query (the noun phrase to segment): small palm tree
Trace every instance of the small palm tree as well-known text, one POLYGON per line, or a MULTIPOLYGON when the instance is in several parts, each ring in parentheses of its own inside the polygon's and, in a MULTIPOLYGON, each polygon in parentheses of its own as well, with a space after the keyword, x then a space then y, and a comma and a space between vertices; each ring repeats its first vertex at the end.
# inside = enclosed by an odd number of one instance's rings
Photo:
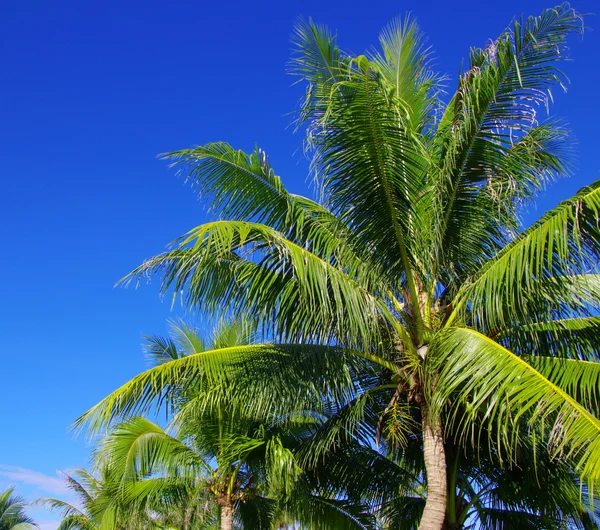
MULTIPOLYGON (((190 230, 170 251, 146 261, 129 278, 162 275, 164 291, 184 292, 187 305, 213 313, 249 314, 275 343, 227 348, 175 360, 142 374, 101 402, 81 419, 96 428, 126 411, 144 409, 184 380, 210 380, 213 390, 203 404, 243 402, 248 413, 284 414, 308 408, 334 406, 355 410, 345 416, 347 429, 359 428, 366 402, 377 394, 376 416, 397 416, 383 436, 417 437, 424 461, 426 501, 419 528, 433 530, 458 524, 448 488, 448 451, 463 448, 480 437, 490 443, 475 447, 498 466, 514 464, 522 436, 542 436, 545 450, 554 458, 565 460, 577 476, 592 483, 600 479, 600 424, 597 405, 600 376, 600 274, 600 181, 594 182, 526 228, 520 222, 520 213, 553 178, 569 173, 566 133, 556 122, 540 120, 540 109, 550 103, 550 90, 562 82, 557 64, 566 54, 566 35, 581 30, 580 16, 566 3, 514 24, 483 49, 475 48, 451 98, 443 100, 443 77, 434 72, 419 28, 410 20, 388 26, 380 37, 381 50, 357 57, 342 51, 328 29, 303 21, 297 27, 293 70, 308 87, 298 121, 306 128, 319 202, 288 193, 261 149, 246 155, 221 142, 165 155, 182 166, 222 218, 190 230)), ((338 436, 324 437, 321 456, 338 436)))
POLYGON ((25 509, 27 505, 22 497, 15 495, 12 487, 0 492, 0 530, 34 530, 37 526, 30 517, 26 515, 25 509))
POLYGON ((62 517, 58 530, 133 530, 146 527, 153 526, 151 517, 146 511, 130 502, 124 501, 120 493, 121 477, 111 468, 105 464, 101 464, 98 468, 97 473, 92 473, 82 468, 75 469, 71 474, 63 473, 63 478, 68 487, 77 496, 77 503, 73 504, 56 498, 40 498, 34 503, 60 513, 62 517))
MULTIPOLYGON (((173 390, 167 407, 175 414, 168 432, 158 425, 141 417, 133 417, 118 425, 102 441, 98 453, 99 461, 106 463, 123 478, 129 500, 153 506, 173 488, 189 498, 189 491, 209 491, 213 506, 219 506, 220 527, 224 530, 232 530, 235 518, 246 528, 272 528, 274 524, 298 521, 311 524, 317 519, 322 520, 320 528, 365 528, 361 521, 368 519, 360 506, 346 506, 341 499, 320 496, 297 464, 293 448, 312 433, 316 420, 307 414, 291 414, 275 420, 270 414, 247 417, 232 400, 229 407, 219 406, 204 409, 198 407, 198 396, 210 391, 197 378, 182 382, 173 390)), ((160 366, 186 357, 225 348, 235 348, 249 343, 254 336, 246 322, 234 321, 217 326, 210 342, 203 340, 199 330, 180 322, 172 322, 169 337, 147 337, 146 353, 152 361, 160 366)))

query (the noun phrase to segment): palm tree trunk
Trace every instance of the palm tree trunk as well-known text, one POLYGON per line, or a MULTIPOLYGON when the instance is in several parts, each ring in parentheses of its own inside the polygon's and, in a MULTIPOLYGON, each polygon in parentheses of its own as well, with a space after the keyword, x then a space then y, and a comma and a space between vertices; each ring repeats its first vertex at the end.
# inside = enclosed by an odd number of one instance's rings
POLYGON ((422 417, 423 447, 427 481, 427 500, 421 521, 418 530, 439 530, 443 528, 446 512, 447 490, 446 463, 441 422, 437 419, 430 419, 427 405, 421 405, 422 417))
POLYGON ((228 502, 221 505, 221 530, 233 530, 233 520, 234 510, 233 503, 228 502))

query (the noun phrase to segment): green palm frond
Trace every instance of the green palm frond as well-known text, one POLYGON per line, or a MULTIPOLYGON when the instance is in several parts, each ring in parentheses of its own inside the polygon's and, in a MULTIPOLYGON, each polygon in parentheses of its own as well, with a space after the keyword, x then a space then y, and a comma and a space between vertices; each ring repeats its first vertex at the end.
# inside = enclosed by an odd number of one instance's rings
POLYGON ((98 458, 112 465, 118 463, 123 482, 150 475, 157 472, 170 476, 189 476, 194 477, 201 473, 212 472, 211 467, 188 446, 177 438, 170 435, 159 426, 143 417, 135 417, 117 425, 111 433, 102 440, 99 450, 98 458))
MULTIPOLYGON (((190 502, 190 495, 196 494, 200 498, 200 494, 196 477, 191 478, 186 476, 157 476, 146 478, 140 476, 130 480, 122 481, 120 494, 126 503, 130 502, 135 503, 142 504, 159 513, 171 507, 177 507, 190 502)), ((202 488, 207 488, 206 484, 201 484, 202 488)))
MULTIPOLYGON (((348 267, 346 263, 333 264, 318 255, 314 246, 309 250, 294 243, 278 232, 260 224, 234 221, 219 221, 199 226, 190 232, 180 243, 179 248, 149 260, 131 273, 130 278, 159 274, 163 275, 162 290, 166 291, 172 288, 175 293, 186 291, 186 301, 192 306, 199 306, 213 313, 231 310, 238 314, 248 314, 271 326, 276 323, 276 331, 288 336, 331 338, 331 333, 347 336, 347 327, 356 327, 354 336, 363 343, 373 342, 380 332, 378 318, 386 309, 369 289, 376 293, 372 270, 354 265, 354 269, 341 271, 338 267, 348 267)), ((335 245, 321 250, 335 260, 337 256, 335 245)))
POLYGON ((546 436, 549 450, 556 456, 560 455, 570 459, 582 477, 592 482, 598 479, 600 472, 600 421, 565 391, 525 361, 489 338, 473 330, 462 328, 453 328, 447 330, 432 347, 432 361, 439 366, 439 376, 434 393, 430 398, 439 408, 455 391, 468 411, 459 418, 465 428, 463 436, 467 437, 473 432, 489 426, 499 425, 499 446, 509 450, 514 444, 512 437, 521 419, 530 423, 543 422, 548 425, 546 436))
POLYGON ((482 528, 486 530, 507 530, 517 528, 524 530, 554 530, 560 527, 561 521, 547 521, 538 515, 522 511, 506 510, 499 508, 479 507, 476 512, 482 528))
POLYGON ((369 404, 369 395, 368 391, 359 395, 319 421, 314 424, 310 438, 303 442, 296 450, 303 467, 312 468, 319 462, 329 457, 331 451, 343 444, 355 440, 359 440, 367 444, 375 437, 366 423, 362 421, 365 417, 365 413, 371 416, 375 416, 369 404))
POLYGON ((366 373, 372 361, 395 370, 394 365, 373 355, 348 351, 334 346, 262 344, 228 348, 191 355, 154 367, 137 376, 110 395, 77 420, 76 425, 80 427, 87 423, 92 430, 97 430, 109 424, 118 417, 128 417, 150 411, 164 403, 169 404, 172 396, 178 392, 179 386, 195 382, 206 394, 198 396, 200 410, 220 402, 231 408, 243 406, 246 413, 259 416, 274 416, 296 406, 299 411, 306 405, 315 406, 324 392, 337 402, 342 403, 352 399, 356 390, 354 380, 355 374, 366 373), (300 372, 303 376, 303 381, 297 380, 300 372))
POLYGON ((402 19, 397 19, 384 28, 380 35, 381 52, 375 52, 373 60, 389 86, 394 87, 394 95, 402 101, 409 112, 410 128, 416 131, 422 131, 435 117, 436 108, 440 103, 438 98, 441 91, 441 86, 445 78, 434 71, 431 66, 431 50, 426 45, 426 39, 415 21, 409 15, 402 19))
MULTIPOLYGON (((540 17, 530 17, 525 21, 517 22, 486 48, 471 50, 470 69, 461 76, 457 92, 448 106, 436 134, 436 141, 440 147, 441 170, 436 188, 440 205, 435 214, 441 213, 440 223, 435 225, 439 240, 440 257, 444 255, 446 249, 456 250, 462 230, 468 230, 469 214, 463 220, 463 212, 469 212, 470 206, 480 193, 485 193, 485 183, 496 179, 497 173, 503 180, 505 156, 521 138, 537 125, 538 106, 547 104, 551 87, 557 85, 562 86, 562 75, 556 64, 565 58, 567 34, 581 30, 581 18, 567 3, 547 10, 540 17)), ((500 208, 503 199, 509 215, 514 200, 531 188, 539 188, 544 182, 544 172, 517 172, 511 174, 513 185, 503 189, 509 194, 500 193, 497 203, 500 208), (516 187, 524 191, 515 194, 516 187)), ((555 157, 555 163, 547 167, 563 171, 564 165, 555 157)))
POLYGON ((387 456, 369 447, 352 441, 341 443, 307 469, 310 483, 318 490, 331 497, 345 497, 355 502, 364 502, 374 507, 378 507, 400 495, 405 496, 419 497, 423 490, 422 475, 422 462, 419 470, 410 469, 408 462, 403 461, 395 462, 387 456))
POLYGON ((88 517, 76 514, 72 514, 68 516, 63 518, 59 524, 57 530, 98 530, 98 526, 95 525, 88 517))
POLYGON ((536 223, 517 237, 484 265, 463 291, 458 294, 452 304, 454 311, 448 323, 451 323, 458 312, 467 308, 473 313, 481 329, 501 328, 507 322, 518 322, 524 318, 524 304, 528 299, 539 295, 539 290, 544 287, 552 288, 560 285, 546 281, 564 277, 594 271, 600 257, 600 228, 598 221, 600 210, 600 181, 597 181, 547 213, 536 223))
POLYGON ((241 528, 250 528, 258 530, 271 530, 276 527, 273 525, 273 521, 278 519, 276 517, 277 504, 275 500, 259 496, 253 496, 250 502, 239 502, 235 504, 236 512, 235 518, 241 524, 241 528))
POLYGON ((400 495, 383 505, 381 509, 381 516, 387 528, 391 530, 417 530, 425 505, 425 500, 419 497, 415 497, 400 495))
POLYGON ((539 356, 528 358, 529 364, 553 383, 566 392, 589 410, 598 415, 600 400, 600 364, 599 360, 591 361, 539 356))
POLYGON ((85 517, 85 515, 80 509, 73 505, 67 502, 63 501, 59 499, 51 498, 39 498, 32 504, 35 506, 39 505, 45 507, 51 511, 55 511, 60 513, 63 519, 73 515, 78 516, 85 517))
POLYGON ((26 509, 27 505, 23 497, 14 494, 14 487, 10 487, 0 492, 0 530, 32 530, 37 529, 37 525, 26 513, 26 509))
POLYGON ((501 245, 509 242, 511 237, 520 230, 520 220, 519 209, 552 179, 566 173, 568 163, 567 134, 561 127, 548 123, 535 127, 513 143, 495 159, 493 173, 489 171, 485 183, 465 190, 459 201, 460 217, 450 220, 442 255, 439 258, 440 281, 454 289, 457 283, 465 280, 469 275, 478 270, 485 261, 496 254, 501 245))
POLYGON ((98 495, 102 488, 102 481, 84 468, 77 468, 71 472, 71 475, 63 472, 62 475, 69 489, 73 490, 81 501, 85 503, 90 501, 98 495))
POLYGON ((549 356, 598 362, 600 358, 600 317, 592 317, 572 318, 545 321, 538 323, 514 327, 500 333, 496 338, 514 352, 527 356, 549 356))
POLYGON ((212 334, 211 341, 211 349, 220 349, 237 346, 249 345, 256 342, 254 341, 256 334, 251 322, 247 319, 241 318, 232 321, 224 320, 219 323, 215 328, 212 334))
POLYGON ((412 269, 419 264, 411 252, 414 229, 411 222, 414 207, 427 163, 427 152, 418 133, 397 125, 407 119, 401 101, 390 97, 377 69, 361 56, 352 62, 347 71, 345 80, 338 82, 344 93, 332 92, 329 112, 313 127, 312 138, 313 166, 319 169, 317 177, 326 202, 345 224, 349 225, 366 247, 377 248, 378 260, 399 279, 405 274, 414 307, 418 307, 412 269), (352 186, 348 186, 348 175, 352 175, 352 186))
POLYGON ((589 317, 600 310, 600 274, 576 274, 572 275, 552 277, 545 279, 534 279, 531 284, 531 289, 521 297, 522 310, 524 314, 520 314, 520 320, 517 326, 535 326, 550 321, 574 318, 589 317))
POLYGON ((292 505, 291 512, 296 520, 308 528, 317 528, 320 530, 365 530, 372 527, 373 523, 373 517, 368 511, 365 506, 354 504, 344 500, 334 499, 330 499, 313 495, 308 496, 301 496, 292 505))
POLYGON ((249 155, 223 142, 218 142, 192 148, 166 153, 162 157, 173 161, 173 167, 184 166, 187 179, 192 180, 201 197, 210 199, 212 207, 232 220, 241 219, 254 219, 280 229, 291 223, 290 217, 294 215, 295 205, 292 197, 285 189, 279 177, 275 175, 264 152, 257 147, 249 155))
POLYGON ((303 470, 298 464, 295 454, 288 448, 284 445, 279 437, 275 436, 266 442, 266 477, 270 492, 270 496, 277 498, 288 499, 292 496, 297 483, 303 474, 303 470))
POLYGON ((290 70, 292 74, 298 76, 307 82, 306 94, 300 110, 299 122, 303 123, 309 120, 319 119, 327 110, 327 99, 334 88, 335 83, 343 79, 343 70, 347 62, 347 56, 337 47, 336 38, 327 27, 316 24, 311 20, 307 21, 301 18, 295 25, 293 38, 294 54, 290 63, 290 70))
POLYGON ((144 347, 145 355, 149 362, 153 365, 163 364, 179 358, 182 354, 172 337, 165 337, 157 335, 151 336, 144 336, 145 343, 144 347))
MULTIPOLYGON (((554 458, 547 452, 543 438, 543 425, 539 423, 533 426, 534 437, 524 432, 514 453, 515 461, 510 465, 501 466, 493 457, 482 457, 482 453, 461 453, 460 475, 469 475, 471 483, 468 487, 461 480, 461 489, 467 492, 460 509, 462 513, 458 520, 466 520, 470 511, 472 516, 476 513, 476 508, 488 508, 508 512, 525 512, 537 515, 544 524, 556 525, 557 521, 568 522, 567 527, 586 529, 596 527, 587 525, 591 515, 597 509, 589 499, 587 487, 578 480, 573 468, 566 459, 554 458)), ((479 445, 487 443, 481 438, 479 445)), ((487 432, 487 436, 494 437, 493 433, 487 432)))
MULTIPOLYGON (((371 255, 354 240, 351 231, 333 214, 322 205, 303 197, 288 193, 272 169, 264 152, 257 149, 248 155, 222 142, 166 154, 165 158, 175 160, 174 164, 184 166, 188 179, 192 179, 202 195, 211 199, 211 207, 219 212, 229 220, 251 220, 261 222, 278 231, 300 246, 310 245, 314 252, 320 253, 318 249, 335 249, 336 258, 344 263, 351 263, 359 260, 369 264, 373 270, 378 264, 370 259, 371 255)), ((324 253, 323 257, 328 258, 331 254, 324 253)))

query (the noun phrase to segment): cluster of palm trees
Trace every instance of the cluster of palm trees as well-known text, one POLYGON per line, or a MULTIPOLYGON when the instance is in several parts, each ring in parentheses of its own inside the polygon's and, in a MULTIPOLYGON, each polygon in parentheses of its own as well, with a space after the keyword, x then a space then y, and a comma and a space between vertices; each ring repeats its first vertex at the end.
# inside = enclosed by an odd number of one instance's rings
POLYGON ((552 180, 570 172, 567 132, 555 121, 542 119, 553 88, 564 82, 558 65, 565 56, 567 35, 582 29, 580 16, 564 3, 513 25, 484 48, 474 48, 453 96, 446 97, 446 79, 433 70, 423 36, 411 18, 390 24, 381 35, 379 49, 356 57, 345 52, 327 29, 308 21, 297 24, 291 69, 307 87, 298 116, 317 189, 317 201, 287 192, 261 148, 247 154, 221 142, 166 154, 185 173, 218 218, 188 231, 170 250, 146 261, 125 280, 160 277, 163 292, 182 297, 188 307, 224 321, 208 342, 194 326, 174 322, 171 336, 148 338, 148 350, 156 365, 116 390, 77 420, 78 425, 95 433, 108 429, 96 452, 98 474, 66 478, 82 499, 79 508, 52 499, 45 502, 64 511, 64 529, 150 527, 189 529, 213 528, 416 529, 597 529, 600 513, 594 490, 600 478, 600 272, 600 181, 593 182, 525 228, 519 215, 552 180), (163 425, 145 418, 159 410, 163 425))

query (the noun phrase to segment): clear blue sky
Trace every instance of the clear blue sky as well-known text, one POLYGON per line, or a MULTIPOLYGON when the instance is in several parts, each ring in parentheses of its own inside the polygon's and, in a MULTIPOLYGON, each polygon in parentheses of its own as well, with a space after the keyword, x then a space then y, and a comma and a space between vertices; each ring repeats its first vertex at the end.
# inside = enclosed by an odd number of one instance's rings
MULTIPOLYGON (((0 51, 2 74, 0 89, 0 220, 2 238, 0 328, 2 347, 0 398, 3 408, 0 430, 0 487, 13 482, 31 498, 58 489, 55 471, 87 464, 88 448, 82 439, 74 441, 67 427, 78 415, 145 367, 140 348, 142 333, 164 333, 166 318, 178 314, 159 300, 156 285, 137 290, 113 288, 114 282, 147 257, 161 251, 168 242, 205 219, 205 212, 193 194, 156 155, 160 152, 223 139, 247 151, 256 143, 268 152, 275 168, 292 191, 307 193, 306 164, 299 150, 301 139, 288 126, 301 91, 285 73, 293 21, 302 14, 337 29, 341 46, 359 54, 376 42, 378 32, 391 18, 412 10, 435 48, 439 69, 451 75, 451 89, 470 45, 480 46, 503 30, 516 14, 538 14, 550 2, 531 0, 437 2, 433 1, 326 2, 318 1, 229 3, 128 1, 83 2, 3 0, 0 19, 0 51)), ((536 215, 600 176, 598 154, 600 45, 598 17, 590 16, 584 38, 571 39, 571 61, 563 66, 571 81, 568 94, 557 93, 552 115, 564 117, 576 136, 577 168, 572 180, 559 182, 542 200, 536 215)), ((573 6, 585 14, 596 11, 595 0, 574 1, 573 6)))

